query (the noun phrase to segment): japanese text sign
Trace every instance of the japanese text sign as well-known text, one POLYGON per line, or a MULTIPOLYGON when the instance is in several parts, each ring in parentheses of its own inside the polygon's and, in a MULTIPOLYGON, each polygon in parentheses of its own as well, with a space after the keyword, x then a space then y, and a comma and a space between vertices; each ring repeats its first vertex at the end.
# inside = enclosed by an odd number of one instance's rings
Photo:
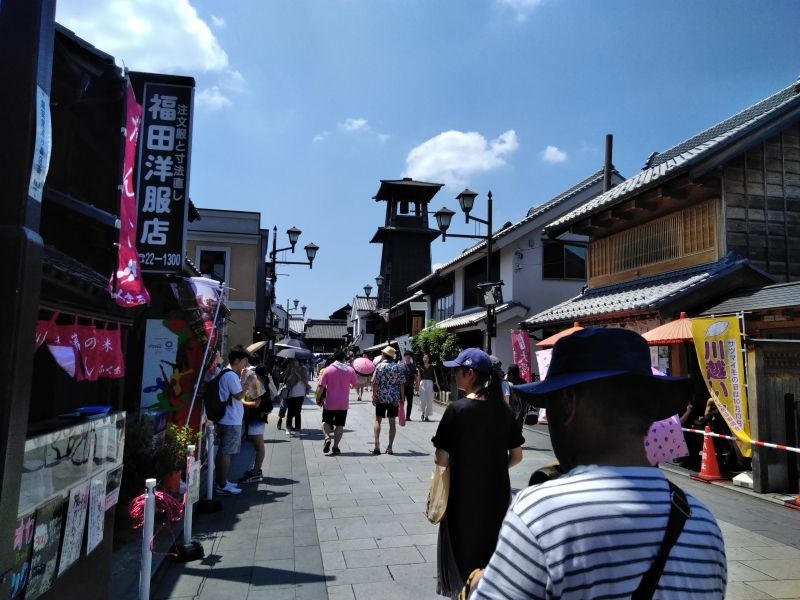
POLYGON ((699 363, 704 379, 721 415, 734 435, 744 443, 738 444, 743 456, 751 456, 749 420, 742 352, 741 335, 738 316, 703 318, 693 317, 692 322, 692 333, 699 363))
POLYGON ((137 186, 139 215, 136 241, 142 270, 152 272, 181 272, 185 249, 185 225, 188 212, 189 173, 191 138, 193 87, 189 86, 148 81, 144 82, 142 126, 140 135, 137 186))

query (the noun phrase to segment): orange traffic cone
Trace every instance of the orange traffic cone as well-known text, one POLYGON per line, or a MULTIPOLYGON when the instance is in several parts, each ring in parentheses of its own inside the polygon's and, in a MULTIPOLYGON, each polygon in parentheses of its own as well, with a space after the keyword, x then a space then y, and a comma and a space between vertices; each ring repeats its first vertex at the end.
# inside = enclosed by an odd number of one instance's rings
MULTIPOLYGON (((691 476, 691 478, 700 481, 708 482, 717 481, 725 479, 721 474, 718 465, 712 437, 708 435, 704 435, 704 440, 702 452, 702 456, 701 469, 699 473, 691 476)), ((705 426, 705 432, 710 434, 710 426, 705 426)))

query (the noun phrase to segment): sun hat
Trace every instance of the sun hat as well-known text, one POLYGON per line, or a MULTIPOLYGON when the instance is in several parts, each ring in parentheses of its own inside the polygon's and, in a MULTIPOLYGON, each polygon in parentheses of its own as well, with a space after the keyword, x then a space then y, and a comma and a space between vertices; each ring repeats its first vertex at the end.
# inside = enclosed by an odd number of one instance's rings
POLYGON ((492 362, 490 356, 483 351, 477 348, 470 348, 463 350, 454 360, 442 362, 444 366, 450 368, 469 368, 482 373, 487 374, 491 372, 492 368, 492 362))
POLYGON ((646 340, 636 332, 627 329, 588 327, 558 340, 553 348, 550 365, 545 378, 541 381, 514 386, 515 391, 525 396, 533 396, 532 403, 546 408, 547 397, 555 392, 581 383, 625 375, 633 375, 663 391, 681 392, 690 380, 685 378, 653 374, 649 347, 646 340))
POLYGON ((389 345, 388 345, 382 349, 381 353, 393 359, 396 357, 396 352, 395 348, 389 345))

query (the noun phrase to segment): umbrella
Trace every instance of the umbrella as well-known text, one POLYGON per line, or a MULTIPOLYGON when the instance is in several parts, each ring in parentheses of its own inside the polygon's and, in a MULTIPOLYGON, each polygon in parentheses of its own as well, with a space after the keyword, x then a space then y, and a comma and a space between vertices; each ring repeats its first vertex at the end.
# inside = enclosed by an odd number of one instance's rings
POLYGON ((372 374, 375 370, 375 366, 370 359, 364 357, 360 357, 353 360, 352 366, 356 373, 363 376, 368 376, 372 374))
POLYGON ((301 340, 296 338, 286 337, 273 345, 277 348, 295 348, 300 349, 309 350, 308 346, 301 340))
POLYGON ((657 327, 643 334, 643 336, 651 346, 662 345, 679 344, 693 339, 692 332, 691 319, 687 317, 686 312, 681 312, 679 318, 670 322, 657 327))
POLYGON ((277 357, 282 358, 295 358, 299 360, 307 360, 315 358, 313 354, 310 350, 301 348, 286 348, 277 353, 277 357))
POLYGON ((253 343, 246 347, 247 352, 252 354, 253 353, 259 350, 265 346, 266 345, 266 341, 259 341, 253 343))
POLYGON ((572 327, 571 327, 542 340, 535 345, 541 348, 552 348, 558 340, 575 332, 583 329, 576 320, 572 327))

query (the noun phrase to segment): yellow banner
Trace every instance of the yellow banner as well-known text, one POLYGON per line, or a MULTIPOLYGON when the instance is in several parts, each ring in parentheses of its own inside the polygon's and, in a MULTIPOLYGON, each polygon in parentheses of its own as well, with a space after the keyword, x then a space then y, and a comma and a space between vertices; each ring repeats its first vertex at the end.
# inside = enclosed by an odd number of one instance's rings
POLYGON ((738 316, 709 318, 692 317, 692 333, 699 363, 703 376, 720 413, 733 433, 741 442, 737 444, 743 456, 750 457, 752 452, 749 423, 746 389, 744 383, 745 375, 742 354, 741 334, 738 316))

